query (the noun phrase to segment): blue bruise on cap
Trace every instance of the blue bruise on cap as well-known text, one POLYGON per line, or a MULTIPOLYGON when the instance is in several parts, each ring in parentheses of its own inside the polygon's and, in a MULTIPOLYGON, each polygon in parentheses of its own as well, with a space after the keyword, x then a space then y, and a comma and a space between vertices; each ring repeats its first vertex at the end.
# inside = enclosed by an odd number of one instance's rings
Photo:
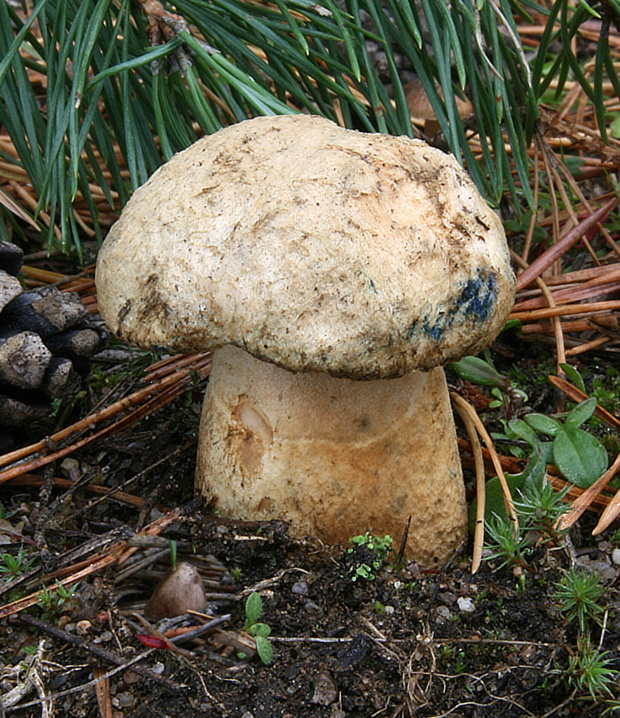
MULTIPOLYGON (((496 302, 498 290, 496 274, 483 271, 479 269, 475 277, 468 280, 462 284, 460 292, 450 303, 446 311, 442 313, 432 322, 426 317, 421 322, 422 331, 434 340, 441 341, 445 331, 450 329, 455 323, 464 321, 485 322, 489 317, 496 302)), ((420 320, 413 322, 408 331, 410 338, 414 335, 420 320)))

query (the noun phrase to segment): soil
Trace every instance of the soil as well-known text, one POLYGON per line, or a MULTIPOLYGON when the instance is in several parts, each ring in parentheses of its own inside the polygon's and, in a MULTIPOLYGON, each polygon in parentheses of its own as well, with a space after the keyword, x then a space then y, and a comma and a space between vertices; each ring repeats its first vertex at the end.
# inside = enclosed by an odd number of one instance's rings
MULTIPOLYGON (((291 539, 283 522, 245 524, 220 519, 193 497, 192 481, 200 392, 199 388, 124 433, 100 442, 45 474, 49 478, 64 472, 142 497, 139 506, 112 498, 100 501, 85 489, 66 494, 48 484, 32 487, 6 485, 1 492, 6 521, 32 543, 36 577, 69 563, 77 548, 93 561, 110 542, 131 537, 173 508, 181 514, 158 538, 141 545, 131 562, 158 551, 161 555, 151 566, 124 578, 117 564, 80 580, 74 596, 60 605, 37 606, 0 621, 0 689, 3 700, 26 681, 27 671, 15 668, 27 660, 36 679, 9 711, 12 716, 155 717, 315 718, 492 717, 602 716, 612 703, 593 698, 568 680, 567 668, 577 649, 577 626, 560 612, 554 594, 556 583, 575 558, 605 565, 605 625, 592 627, 592 640, 617 664, 620 654, 618 572, 609 558, 614 547, 607 534, 595 541, 590 534, 595 517, 586 516, 563 547, 532 547, 527 569, 520 574, 497 559, 485 560, 477 574, 471 575, 471 547, 465 547, 440 573, 422 573, 405 557, 397 557, 398 547, 378 569, 371 568, 376 556, 363 547, 330 547, 310 538, 303 541, 291 539), (216 630, 178 648, 138 636, 154 633, 152 624, 144 624, 144 604, 171 562, 168 547, 175 540, 179 559, 198 564, 211 581, 210 617, 190 619, 193 626, 229 614, 216 630), (264 604, 260 621, 270 626, 273 661, 265 665, 254 651, 253 639, 244 632, 246 597, 258 591, 264 604), (138 665, 150 672, 141 676, 77 645, 73 638, 114 653, 121 663, 145 653, 138 665), (361 564, 371 567, 369 578, 358 575, 361 564), (93 678, 108 674, 94 689, 93 678)), ((19 596, 16 590, 2 596, 3 603, 19 596)), ((17 542, 2 547, 15 556, 17 542)))

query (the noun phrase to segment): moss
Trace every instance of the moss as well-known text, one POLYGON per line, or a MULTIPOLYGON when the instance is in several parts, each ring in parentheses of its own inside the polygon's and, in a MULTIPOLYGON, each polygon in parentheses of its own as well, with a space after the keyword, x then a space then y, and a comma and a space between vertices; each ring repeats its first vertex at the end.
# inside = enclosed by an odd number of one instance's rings
POLYGON ((598 404, 611 413, 617 416, 620 415, 620 373, 615 367, 607 367, 603 373, 595 377, 592 381, 591 395, 596 397, 598 404))

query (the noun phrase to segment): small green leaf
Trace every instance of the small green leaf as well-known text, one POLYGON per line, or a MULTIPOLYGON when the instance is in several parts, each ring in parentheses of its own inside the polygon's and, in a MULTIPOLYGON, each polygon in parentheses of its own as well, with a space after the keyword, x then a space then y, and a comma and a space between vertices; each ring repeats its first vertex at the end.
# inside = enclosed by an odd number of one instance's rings
POLYGON ((504 326, 504 331, 514 330, 520 333, 521 328, 522 324, 520 319, 509 319, 504 326))
POLYGON ((273 660, 273 647, 266 637, 257 636, 256 639, 256 648, 258 655, 261 660, 265 665, 269 665, 273 660))
POLYGON ((489 363, 478 357, 472 356, 468 356, 455 363, 449 365, 460 377, 475 384, 501 388, 508 385, 508 379, 495 370, 489 363))
POLYGON ((566 417, 564 423, 566 427, 571 427, 578 428, 592 416, 596 408, 597 400, 593 396, 574 407, 566 417))
POLYGON ((532 413, 524 417, 524 421, 535 430, 550 436, 555 436, 564 428, 561 422, 544 414, 532 413))
POLYGON ((246 629, 256 624, 262 613, 263 609, 263 604, 261 596, 257 592, 253 592, 248 597, 245 604, 246 624, 246 629))
POLYGON ((604 473, 608 466, 608 457, 605 448, 595 437, 583 430, 575 427, 568 426, 554 438, 553 443, 553 459, 556 466, 569 481, 581 488, 587 488, 604 473))
POLYGON ((523 420, 516 419, 510 421, 507 426, 507 430, 513 434, 516 437, 524 440, 533 447, 537 446, 540 442, 534 430, 523 420))
POLYGON ((260 637, 267 638, 271 633, 271 627, 267 624, 258 622, 251 625, 249 629, 250 634, 256 637, 260 637))
POLYGON ((565 156, 563 159, 563 164, 572 175, 578 174, 585 162, 583 158, 572 156, 565 156))
POLYGON ((586 393, 585 386, 583 379, 579 371, 571 365, 563 363, 559 366, 565 373, 568 378, 574 386, 584 393, 586 393))

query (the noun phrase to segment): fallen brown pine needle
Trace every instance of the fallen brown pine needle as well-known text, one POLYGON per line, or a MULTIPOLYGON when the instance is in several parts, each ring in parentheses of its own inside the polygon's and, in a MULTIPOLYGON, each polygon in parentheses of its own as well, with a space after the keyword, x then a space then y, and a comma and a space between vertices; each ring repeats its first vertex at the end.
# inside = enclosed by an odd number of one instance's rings
MULTIPOLYGON (((590 282, 586 282, 579 286, 573 286, 569 288, 559 289, 551 294, 556 305, 567 304, 571 302, 580 302, 605 295, 617 293, 620 288, 620 268, 617 268, 615 272, 607 277, 604 282, 598 278, 590 282)), ((540 296, 517 302, 513 308, 512 312, 520 312, 531 309, 547 306, 546 298, 540 296)))
POLYGON ((476 413, 474 407, 460 396, 458 401, 452 396, 452 402, 464 425, 468 434, 475 466, 476 480, 476 495, 477 499, 471 573, 475 574, 481 565, 484 540, 486 495, 484 461, 479 437, 476 429, 476 425, 472 415, 476 413))
MULTIPOLYGON (((80 490, 99 495, 105 495, 110 494, 115 501, 138 508, 140 508, 146 503, 146 499, 124 492, 111 489, 104 485, 87 483, 79 487, 80 490)), ((23 474, 6 481, 12 486, 41 486, 44 480, 42 476, 37 474, 23 474)), ((70 489, 74 487, 77 482, 61 477, 53 477, 52 482, 53 486, 63 489, 70 489)))
POLYGON ((579 314, 587 316, 597 312, 607 312, 615 310, 620 310, 620 300, 610 300, 580 305, 564 305, 552 307, 546 307, 523 311, 513 310, 510 315, 509 320, 517 319, 523 322, 528 321, 532 321, 560 316, 565 316, 579 314))
POLYGON ((617 199, 614 197, 575 227, 570 230, 557 242, 548 249, 525 269, 517 278, 517 291, 526 287, 537 279, 547 269, 575 244, 591 229, 604 219, 615 206, 617 199))
POLYGON ((515 511, 510 489, 506 480, 502 466, 492 440, 485 427, 475 411, 468 411, 467 407, 471 408, 469 404, 456 392, 450 392, 450 397, 453 403, 466 411, 476 430, 484 442, 489 452, 489 454, 502 488, 504 503, 507 515, 512 522, 515 530, 518 528, 518 518, 515 511))
MULTIPOLYGON (((592 532, 593 535, 597 535, 601 533, 620 515, 620 490, 618 490, 608 504, 592 532)), ((614 463, 607 473, 613 476, 620 470, 620 453, 614 463)))
POLYGON ((99 666, 93 666, 93 674, 96 680, 95 689, 99 710, 100 718, 114 718, 114 711, 110 689, 110 681, 105 670, 99 666))
MULTIPOLYGON (((516 474, 520 473, 524 470, 525 462, 512 456, 506 456, 498 454, 498 459, 503 469, 510 473, 516 474)), ((494 464, 491 459, 490 452, 485 447, 481 447, 482 454, 485 464, 487 476, 495 476, 494 464)), ((456 438, 461 451, 465 451, 473 455, 471 444, 467 440, 460 438, 456 438)))
MULTIPOLYGON (((589 487, 582 492, 573 502, 570 509, 561 519, 559 524, 562 529, 568 528, 574 524, 588 508, 590 508, 594 500, 600 497, 602 491, 620 469, 620 455, 619 453, 614 462, 610 468, 589 487)), ((597 525, 593 531, 593 535, 603 530, 615 517, 620 509, 620 501, 617 501, 619 493, 614 498, 607 501, 607 505, 597 525), (596 530, 605 522, 606 522, 603 528, 596 530), (608 519, 611 514, 612 518, 608 519)))

